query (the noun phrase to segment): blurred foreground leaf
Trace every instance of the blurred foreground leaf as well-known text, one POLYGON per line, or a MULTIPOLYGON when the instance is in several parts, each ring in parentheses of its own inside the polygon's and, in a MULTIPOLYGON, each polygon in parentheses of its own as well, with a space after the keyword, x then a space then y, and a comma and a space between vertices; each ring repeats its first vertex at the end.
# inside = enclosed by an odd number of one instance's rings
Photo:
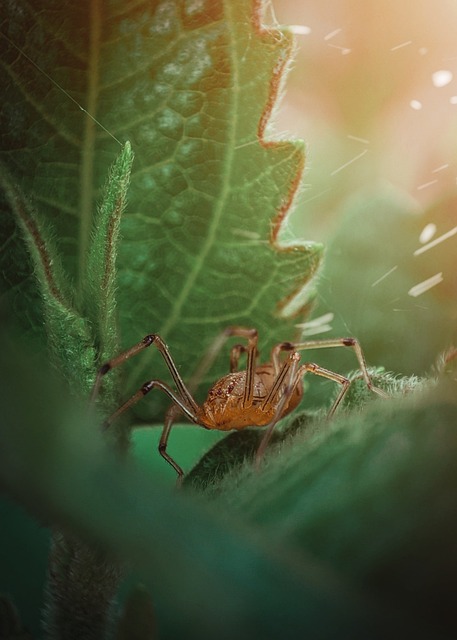
MULTIPOLYGON (((289 637, 384 638, 388 628, 390 638, 405 632, 400 619, 380 610, 342 581, 329 569, 311 559, 307 552, 294 545, 283 546, 277 536, 242 523, 245 518, 224 517, 219 508, 210 507, 189 493, 170 491, 151 476, 118 459, 107 447, 87 412, 66 396, 46 369, 39 376, 5 346, 3 352, 9 366, 8 375, 1 375, 0 398, 5 416, 0 433, 0 478, 3 487, 44 522, 56 524, 79 536, 94 548, 134 564, 152 595, 167 637, 210 638, 278 638, 287 627, 289 637), (28 388, 28 403, 21 402, 23 388, 28 388)), ((257 477, 257 485, 267 490, 263 474, 257 477)))
POLYGON ((23 626, 20 620, 16 609, 12 603, 7 597, 0 594, 0 639, 5 640, 32 640, 32 636, 23 626))
POLYGON ((256 449, 245 433, 234 433, 208 453, 186 480, 202 489, 218 508, 235 518, 240 517, 275 539, 302 550, 336 569, 353 583, 432 631, 433 637, 455 637, 457 630, 454 613, 454 585, 457 574, 457 556, 455 542, 457 527, 457 433, 456 370, 437 386, 407 379, 397 381, 398 390, 416 385, 417 391, 389 400, 375 400, 363 410, 355 408, 341 412, 331 423, 308 416, 291 417, 289 426, 267 454, 261 475, 253 473, 252 456, 256 449), (228 460, 225 476, 220 480, 220 467, 228 460))

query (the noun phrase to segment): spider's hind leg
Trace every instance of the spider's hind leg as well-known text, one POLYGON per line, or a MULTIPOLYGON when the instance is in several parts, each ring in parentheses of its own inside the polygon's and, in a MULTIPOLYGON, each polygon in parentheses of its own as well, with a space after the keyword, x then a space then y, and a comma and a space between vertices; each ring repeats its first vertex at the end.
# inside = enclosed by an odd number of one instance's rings
MULTIPOLYGON (((309 349, 320 349, 327 348, 348 347, 353 349, 357 359, 362 378, 369 389, 381 397, 388 398, 388 394, 383 390, 373 384, 371 377, 368 371, 365 357, 359 341, 356 338, 349 337, 345 338, 335 338, 316 340, 312 340, 298 343, 287 342, 281 343, 275 346, 272 351, 272 361, 277 368, 279 365, 281 351, 288 351, 292 350, 301 351, 309 349)), ((338 396, 331 410, 332 414, 343 398, 347 390, 340 397, 338 396)), ((325 369, 321 368, 324 371, 332 373, 325 369)))
POLYGON ((272 385, 271 389, 261 405, 261 409, 266 409, 277 401, 274 417, 267 426, 263 437, 257 450, 255 458, 255 467, 258 471, 262 459, 269 443, 275 427, 279 421, 285 414, 285 410, 300 378, 297 374, 300 355, 298 352, 292 352, 284 362, 272 385))

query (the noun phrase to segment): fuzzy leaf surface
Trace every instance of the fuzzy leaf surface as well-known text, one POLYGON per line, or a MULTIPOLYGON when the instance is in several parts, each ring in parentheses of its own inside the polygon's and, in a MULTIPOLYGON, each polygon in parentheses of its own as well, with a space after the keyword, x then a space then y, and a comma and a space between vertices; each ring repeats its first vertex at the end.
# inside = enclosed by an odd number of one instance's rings
MULTIPOLYGON (((151 594, 159 616, 160 635, 164 637, 266 639, 280 637, 286 627, 290 638, 332 637, 357 639, 395 637, 431 637, 416 633, 400 616, 395 618, 363 593, 359 592, 329 568, 315 561, 297 547, 284 548, 280 540, 245 523, 244 517, 227 519, 224 512, 190 492, 170 490, 155 477, 114 456, 82 405, 69 396, 45 365, 39 373, 28 365, 28 360, 15 348, 1 341, 8 372, 1 370, 0 398, 5 417, 0 426, 0 484, 5 492, 19 501, 42 522, 58 524, 99 550, 110 551, 110 555, 136 567, 142 582, 151 594), (30 390, 27 404, 22 401, 24 384, 30 390)), ((92 600, 85 600, 72 615, 82 614, 92 600)), ((89 572, 87 578, 91 586, 95 582, 89 572)))
MULTIPOLYGON (((126 211, 121 228, 122 242, 118 255, 118 307, 123 345, 128 346, 150 331, 160 333, 169 343, 185 377, 189 375, 202 351, 226 324, 254 324, 259 328, 262 345, 293 337, 289 303, 301 291, 319 265, 321 246, 287 238, 284 221, 300 182, 305 160, 301 142, 271 141, 267 128, 294 44, 289 33, 261 26, 265 7, 259 0, 101 2, 62 3, 42 0, 39 6, 22 1, 1 4, 0 29, 10 40, 3 39, 0 87, 9 100, 2 105, 0 120, 2 158, 25 197, 31 198, 40 215, 53 226, 63 255, 62 262, 78 294, 83 290, 91 229, 101 189, 110 166, 118 152, 117 142, 82 112, 56 85, 55 81, 120 141, 130 140, 136 157, 126 211)), ((3 291, 24 318, 22 293, 36 306, 27 272, 11 273, 6 259, 3 291)), ((130 386, 154 375, 164 375, 151 353, 131 364, 130 386)), ((28 260, 11 227, 2 224, 3 244, 26 264, 28 260)), ((308 301, 304 294, 293 309, 303 313, 308 301)), ((5 196, 5 210, 11 205, 5 196)))

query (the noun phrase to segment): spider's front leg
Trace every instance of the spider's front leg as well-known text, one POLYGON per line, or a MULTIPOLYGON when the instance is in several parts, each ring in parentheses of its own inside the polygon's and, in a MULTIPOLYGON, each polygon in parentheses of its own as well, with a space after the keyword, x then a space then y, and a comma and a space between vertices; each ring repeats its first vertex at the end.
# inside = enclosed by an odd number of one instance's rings
POLYGON ((99 392, 103 377, 109 372, 114 369, 152 345, 156 347, 162 356, 169 370, 178 391, 181 397, 188 406, 192 408, 194 412, 197 410, 198 406, 183 381, 165 343, 158 334, 147 334, 141 341, 105 363, 99 368, 89 402, 93 404, 99 392))
POLYGON ((103 426, 107 428, 121 415, 132 407, 156 387, 165 393, 173 403, 166 415, 164 426, 158 449, 161 456, 174 468, 178 475, 178 480, 182 478, 184 472, 166 451, 167 443, 173 421, 177 413, 182 413, 192 422, 197 422, 197 414, 198 406, 181 377, 164 341, 156 334, 148 334, 137 344, 121 353, 101 366, 98 372, 92 392, 90 402, 94 404, 104 376, 110 371, 144 350, 154 344, 162 356, 170 372, 176 387, 176 393, 165 383, 156 379, 148 380, 128 399, 106 419, 103 426))

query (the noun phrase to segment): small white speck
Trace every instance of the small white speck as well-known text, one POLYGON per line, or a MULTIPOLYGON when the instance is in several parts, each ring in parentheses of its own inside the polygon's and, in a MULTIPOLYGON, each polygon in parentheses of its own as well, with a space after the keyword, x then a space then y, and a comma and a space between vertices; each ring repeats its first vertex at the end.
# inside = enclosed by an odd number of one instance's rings
POLYGON ((428 242, 432 239, 436 232, 436 225, 433 223, 428 223, 423 229, 421 233, 419 239, 420 244, 424 244, 428 242))
POLYGON ((308 35, 311 33, 311 29, 309 26, 303 25, 292 25, 288 26, 288 28, 293 34, 298 35, 308 35))
POLYGON ((457 105, 457 96, 452 96, 450 99, 450 103, 454 105, 457 105))
POLYGON ((428 53, 428 49, 425 47, 420 47, 418 51, 420 55, 424 56, 425 55, 428 53))
POLYGON ((408 41, 406 41, 400 44, 395 46, 390 49, 391 51, 395 51, 399 49, 407 46, 413 43, 412 42, 411 40, 408 41))
POLYGON ((339 29, 336 29, 327 34, 324 38, 325 42, 329 40, 338 34, 342 31, 342 28, 337 28, 339 29))
POLYGON ((435 87, 440 88, 445 86, 449 84, 453 79, 453 75, 451 71, 447 70, 438 70, 432 74, 432 82, 435 87))
POLYGON ((171 32, 177 23, 177 10, 173 3, 169 2, 165 2, 163 3, 156 3, 159 5, 151 21, 150 21, 148 29, 151 34, 166 34, 171 32))
POLYGON ((184 4, 184 9, 186 14, 190 16, 203 10, 205 6, 205 0, 186 0, 184 4))
POLYGON ((169 63, 164 66, 163 71, 165 75, 172 78, 176 78, 180 74, 181 70, 180 66, 174 63, 169 63))
POLYGON ((420 101, 414 99, 410 101, 410 107, 415 110, 421 110, 423 105, 422 104, 420 101))
POLYGON ((440 272, 429 278, 414 286, 408 291, 408 295, 413 297, 417 297, 421 295, 433 287, 437 285, 443 281, 443 277, 442 272, 440 272))
POLYGON ((194 155, 199 153, 199 145, 197 141, 191 140, 183 140, 179 145, 176 152, 178 159, 183 160, 181 159, 186 159, 194 155))
POLYGON ((177 113, 172 110, 168 108, 164 108, 160 113, 158 117, 156 122, 157 126, 157 130, 165 135, 179 132, 182 125, 182 119, 177 113))

